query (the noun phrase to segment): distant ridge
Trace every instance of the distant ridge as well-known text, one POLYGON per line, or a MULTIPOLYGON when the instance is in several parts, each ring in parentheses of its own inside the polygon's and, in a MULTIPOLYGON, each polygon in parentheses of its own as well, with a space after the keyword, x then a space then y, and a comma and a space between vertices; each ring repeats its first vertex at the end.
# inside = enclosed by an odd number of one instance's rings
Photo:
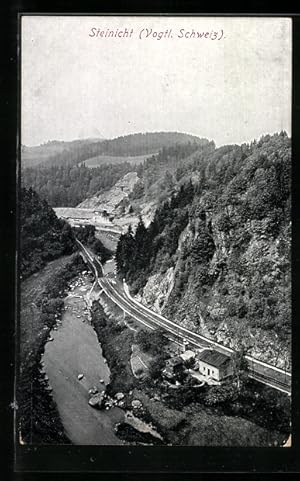
POLYGON ((94 157, 101 155, 122 156, 136 156, 157 153, 160 149, 169 147, 176 144, 187 143, 195 143, 201 146, 208 144, 208 140, 197 136, 178 132, 148 132, 144 133, 138 133, 121 136, 111 139, 81 139, 68 142, 53 140, 39 146, 33 147, 22 146, 21 153, 22 168, 39 166, 44 166, 61 165, 67 163, 71 163, 75 165, 88 159, 94 157))
POLYGON ((77 151, 82 149, 83 146, 92 145, 96 143, 102 142, 104 140, 93 138, 89 138, 87 139, 78 139, 70 141, 51 140, 39 145, 35 146, 31 146, 21 145, 21 159, 22 167, 34 167, 38 165, 44 164, 49 165, 55 163, 55 159, 59 159, 61 155, 70 157, 70 154, 77 151))

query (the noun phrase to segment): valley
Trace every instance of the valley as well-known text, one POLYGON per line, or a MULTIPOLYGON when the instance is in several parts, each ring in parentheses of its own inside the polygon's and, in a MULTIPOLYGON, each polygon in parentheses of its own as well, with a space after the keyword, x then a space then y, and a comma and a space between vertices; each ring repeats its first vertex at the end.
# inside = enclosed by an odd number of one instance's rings
POLYGON ((64 299, 63 325, 53 334, 54 341, 46 346, 47 370, 55 401, 68 438, 76 444, 157 443, 159 438, 145 441, 119 411, 90 411, 86 403, 89 389, 98 377, 105 378, 94 328, 111 372, 110 379, 105 384, 107 395, 113 399, 120 389, 124 396, 124 408, 128 410, 135 399, 144 407, 132 412, 141 422, 152 423, 166 444, 218 445, 216 433, 222 433, 221 445, 282 445, 288 435, 291 386, 291 339, 290 288, 290 139, 282 132, 241 146, 233 145, 216 148, 214 142, 197 138, 166 145, 155 151, 162 137, 149 137, 141 153, 141 137, 117 139, 115 143, 103 141, 105 152, 90 158, 93 162, 81 160, 69 167, 62 166, 25 171, 25 183, 39 186, 42 202, 33 204, 37 209, 50 199, 55 215, 47 213, 53 233, 52 237, 40 230, 43 222, 32 225, 32 216, 25 225, 26 272, 38 276, 40 267, 49 260, 43 253, 43 243, 46 238, 53 256, 80 251, 92 277, 84 290, 93 296, 84 308, 86 295, 76 291, 64 299), (187 350, 199 354, 207 348, 241 361, 232 378, 213 386, 197 372, 195 378, 204 379, 204 388, 190 384, 190 368, 186 367, 179 381, 167 381, 163 373, 169 359, 187 350), (169 342, 169 347, 163 346, 159 355, 143 351, 137 340, 143 328, 150 338, 157 331, 169 342), (174 431, 163 426, 159 419, 164 415, 174 419, 174 431), (131 351, 140 352, 142 358, 133 369, 131 351), (80 410, 90 428, 86 434, 81 431, 80 410), (220 423, 233 428, 231 440, 222 430, 220 423), (82 383, 76 379, 76 371, 87 372, 82 383), (201 435, 203 426, 207 426, 212 439, 201 435), (69 416, 69 405, 74 402, 76 416, 69 416), (70 389, 65 389, 65 376, 71 379, 70 389), (131 157, 139 156, 140 162, 127 161, 131 157), (94 418, 99 420, 99 432, 93 424, 94 418), (75 316, 77 301, 83 305, 75 316), (111 164, 108 170, 101 158, 111 164), (103 184, 105 168, 109 175, 103 184), (73 425, 78 434, 70 435, 73 425), (36 232, 40 241, 33 240, 36 232))

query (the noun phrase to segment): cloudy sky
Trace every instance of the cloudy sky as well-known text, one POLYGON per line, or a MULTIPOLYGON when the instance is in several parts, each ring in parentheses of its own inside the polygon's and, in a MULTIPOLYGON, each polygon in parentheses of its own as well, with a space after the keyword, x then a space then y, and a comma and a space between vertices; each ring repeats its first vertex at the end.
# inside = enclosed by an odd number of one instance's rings
POLYGON ((77 138, 94 137, 112 138, 130 133, 152 131, 180 131, 215 140, 217 145, 249 141, 264 134, 284 130, 291 134, 291 23, 289 19, 272 18, 158 17, 99 17, 25 16, 22 20, 21 60, 22 64, 22 103, 21 128, 22 144, 35 145, 51 140, 72 140, 77 138), (159 31, 164 34, 160 40, 159 31))

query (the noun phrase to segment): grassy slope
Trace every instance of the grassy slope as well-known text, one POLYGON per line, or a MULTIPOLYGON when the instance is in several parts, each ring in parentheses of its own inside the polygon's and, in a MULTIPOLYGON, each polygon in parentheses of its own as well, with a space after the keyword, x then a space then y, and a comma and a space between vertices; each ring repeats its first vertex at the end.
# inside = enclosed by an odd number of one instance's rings
POLYGON ((101 231, 96 231, 95 236, 98 239, 102 242, 105 247, 113 252, 116 250, 117 245, 119 237, 119 235, 118 234, 110 233, 108 231, 108 233, 101 231))
POLYGON ((142 402, 147 411, 152 421, 167 442, 177 445, 214 446, 275 446, 283 443, 286 439, 286 435, 272 430, 268 430, 247 419, 237 416, 229 416, 198 403, 187 405, 179 409, 167 407, 163 401, 154 401, 150 398, 156 393, 153 389, 134 389, 134 397, 142 402))
POLYGON ((229 416, 210 413, 204 409, 189 416, 187 425, 182 430, 180 434, 183 436, 184 444, 190 445, 211 446, 230 446, 234 447, 241 446, 275 446, 282 443, 286 436, 265 429, 248 420, 238 417, 229 416))
POLYGON ((152 155, 155 155, 155 153, 151 154, 146 154, 134 156, 115 156, 107 155, 105 154, 90 158, 85 161, 82 162, 86 167, 93 168, 100 166, 104 164, 123 163, 128 162, 134 165, 135 164, 139 164, 152 155))

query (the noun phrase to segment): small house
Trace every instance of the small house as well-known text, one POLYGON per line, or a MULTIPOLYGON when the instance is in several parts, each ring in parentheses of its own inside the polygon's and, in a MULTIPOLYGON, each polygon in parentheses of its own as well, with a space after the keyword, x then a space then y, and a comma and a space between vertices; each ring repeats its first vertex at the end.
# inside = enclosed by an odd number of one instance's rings
POLYGON ((166 361, 166 366, 162 372, 166 377, 170 379, 174 377, 178 371, 182 368, 183 364, 183 361, 180 356, 176 356, 176 357, 171 358, 166 361))
POLYGON ((196 355, 192 350, 188 350, 181 354, 180 353, 180 357, 183 361, 184 362, 188 362, 194 360, 196 355))
POLYGON ((231 357, 215 350, 207 349, 199 353, 198 357, 199 365, 199 370, 200 374, 208 379, 212 379, 219 382, 232 375, 233 373, 233 366, 232 362, 231 357))

